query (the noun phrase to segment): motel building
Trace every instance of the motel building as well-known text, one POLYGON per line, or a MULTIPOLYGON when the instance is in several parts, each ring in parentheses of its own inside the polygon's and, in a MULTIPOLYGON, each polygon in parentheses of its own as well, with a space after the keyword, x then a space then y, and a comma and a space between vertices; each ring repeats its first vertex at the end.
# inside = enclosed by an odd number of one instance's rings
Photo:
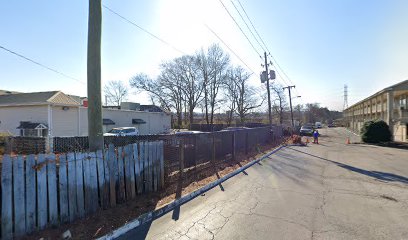
POLYGON ((350 129, 355 132, 359 133, 365 121, 380 119, 385 121, 390 127, 394 141, 404 142, 408 142, 408 80, 404 81, 386 88, 376 93, 353 105, 344 110, 344 119, 350 129))

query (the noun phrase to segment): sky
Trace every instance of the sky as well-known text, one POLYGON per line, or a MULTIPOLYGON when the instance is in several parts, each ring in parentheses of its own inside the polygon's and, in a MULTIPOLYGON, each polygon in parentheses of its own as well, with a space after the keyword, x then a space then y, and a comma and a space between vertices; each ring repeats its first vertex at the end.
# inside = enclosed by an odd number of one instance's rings
MULTIPOLYGON (((191 54, 216 42, 231 55, 232 64, 244 66, 252 75, 250 84, 258 89, 262 88, 259 78, 264 50, 275 59, 273 67, 279 74, 272 84, 295 85, 292 96, 302 96, 293 100, 293 104, 317 103, 332 110, 342 110, 344 84, 348 86, 348 106, 388 86, 408 79, 408 1, 402 0, 240 0, 103 0, 102 4, 163 40, 165 43, 155 38, 114 14, 106 8, 102 7, 102 85, 112 80, 120 80, 127 84, 130 78, 138 73, 145 73, 153 77, 158 76, 160 63, 185 54, 191 54), (233 3, 245 18, 240 2, 262 39, 255 40, 235 9, 233 3), (254 46, 254 49, 223 7, 222 2, 254 46), (224 43, 237 54, 239 59, 226 47, 224 43), (267 49, 261 47, 261 40, 265 43, 267 49), (215 36, 210 29, 220 37, 215 36)), ((6 48, 59 72, 57 73, 26 60, 0 48, 0 89, 24 92, 60 90, 68 94, 86 96, 86 72, 88 1, 81 0, 59 1, 44 0, 28 1, 3 1, 0 10, 0 47, 6 48)), ((132 89, 128 100, 146 104, 151 103, 146 94, 139 93, 132 89)))

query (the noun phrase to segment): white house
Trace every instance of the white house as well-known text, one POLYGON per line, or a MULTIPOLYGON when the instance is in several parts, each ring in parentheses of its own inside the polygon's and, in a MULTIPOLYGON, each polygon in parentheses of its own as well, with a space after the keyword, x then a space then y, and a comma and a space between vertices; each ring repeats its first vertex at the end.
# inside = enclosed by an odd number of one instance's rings
MULTIPOLYGON (((86 104, 79 103, 77 99, 67 95, 60 91, 45 92, 0 94, 0 132, 7 132, 16 136, 48 136, 52 137, 71 136, 86 136, 88 131, 87 110, 86 104)), ((104 108, 102 112, 103 118, 104 133, 115 127, 138 127, 140 135, 164 133, 169 131, 171 126, 171 116, 164 112, 153 112, 139 111, 127 109, 114 109, 104 108)))

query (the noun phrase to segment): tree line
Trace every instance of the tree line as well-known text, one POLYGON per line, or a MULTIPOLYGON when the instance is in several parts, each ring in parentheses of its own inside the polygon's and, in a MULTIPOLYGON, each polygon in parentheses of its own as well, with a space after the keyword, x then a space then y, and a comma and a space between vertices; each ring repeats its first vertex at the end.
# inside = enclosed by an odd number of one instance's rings
MULTIPOLYGON (((129 79, 129 86, 139 92, 147 92, 150 97, 152 104, 160 106, 164 110, 174 113, 176 117, 176 127, 189 126, 194 122, 194 113, 201 111, 206 124, 211 125, 215 122, 216 111, 225 113, 223 120, 230 126, 236 118, 239 123, 246 123, 251 113, 267 113, 266 91, 257 89, 248 83, 252 74, 239 65, 233 65, 228 54, 217 44, 213 44, 206 49, 202 49, 192 54, 187 54, 161 63, 159 67, 160 71, 157 77, 151 77, 144 73, 138 73, 129 79)), ((331 120, 339 117, 338 112, 331 112, 326 108, 322 108, 315 102, 314 104, 298 105, 294 107, 294 117, 302 123, 331 120)), ((272 109, 275 123, 280 124, 289 119, 290 110, 287 97, 280 84, 274 82, 270 84, 271 93, 272 109)), ((109 81, 104 88, 107 103, 117 107, 126 99, 130 92, 127 86, 121 81, 109 81)), ((265 124, 268 118, 264 118, 265 124)))
POLYGON ((168 61, 164 61, 160 66, 160 73, 155 79, 143 73, 138 73, 130 79, 130 86, 135 89, 147 92, 150 96, 152 101, 156 102, 164 109, 175 113, 177 120, 177 125, 182 127, 184 118, 189 126, 194 122, 194 113, 197 109, 201 109, 204 115, 205 122, 208 124, 213 124, 216 111, 222 109, 229 113, 227 121, 231 122, 235 114, 238 116, 240 122, 244 122, 247 115, 250 111, 261 106, 264 99, 262 94, 257 92, 254 87, 249 84, 251 74, 242 67, 231 63, 230 56, 218 44, 214 44, 204 50, 203 49, 193 54, 181 56, 168 61))

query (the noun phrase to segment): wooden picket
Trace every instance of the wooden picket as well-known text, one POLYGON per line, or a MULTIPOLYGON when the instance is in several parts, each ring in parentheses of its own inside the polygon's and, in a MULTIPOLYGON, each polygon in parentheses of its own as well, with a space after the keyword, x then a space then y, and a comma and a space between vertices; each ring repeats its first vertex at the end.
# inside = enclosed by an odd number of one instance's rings
POLYGON ((56 170, 56 162, 55 155, 53 154, 49 154, 47 160, 47 174, 48 196, 49 218, 49 222, 52 226, 56 226, 58 223, 58 210, 57 191, 56 170))
POLYGON ((25 228, 26 224, 25 223, 25 202, 24 179, 24 169, 23 156, 18 156, 13 159, 13 180, 14 184, 13 185, 14 207, 14 214, 15 220, 18 224, 15 225, 15 235, 20 236, 24 235, 26 229, 25 228))
POLYGON ((108 154, 108 158, 104 158, 105 162, 108 162, 109 179, 110 183, 109 187, 110 193, 110 206, 115 208, 116 204, 116 186, 118 181, 117 172, 118 174, 117 165, 115 150, 115 149, 112 143, 109 147, 108 154))
POLYGON ((31 233, 35 230, 36 224, 36 201, 37 203, 36 194, 36 175, 34 170, 34 166, 36 165, 35 159, 35 155, 29 155, 26 159, 26 214, 26 233, 31 233))
POLYGON ((76 153, 75 157, 76 175, 76 201, 78 214, 79 218, 83 218, 85 216, 84 201, 84 195, 83 182, 84 184, 83 177, 83 153, 76 153))
POLYGON ((68 172, 68 177, 67 175, 68 181, 68 197, 69 207, 68 211, 69 215, 69 221, 71 222, 75 220, 78 216, 78 211, 76 201, 76 164, 75 153, 69 153, 65 156, 67 156, 68 172))
POLYGON ((38 227, 40 230, 45 228, 47 224, 48 209, 47 196, 47 186, 46 179, 47 181, 46 168, 46 158, 45 154, 38 154, 36 169, 37 171, 37 215, 38 227))
POLYGON ((68 200, 69 202, 68 193, 68 189, 67 168, 67 156, 65 155, 61 155, 59 161, 59 191, 59 196, 60 216, 60 223, 64 223, 68 222, 69 218, 69 211, 68 200))
POLYGON ((119 147, 118 150, 118 156, 117 161, 119 177, 119 189, 117 193, 118 201, 119 203, 123 203, 125 200, 125 194, 126 196, 125 188, 125 184, 124 167, 124 163, 123 159, 124 155, 123 147, 119 147))
POLYGON ((137 194, 141 194, 142 192, 141 168, 140 161, 139 153, 138 148, 138 144, 133 144, 133 153, 134 165, 135 177, 137 194))
POLYGON ((12 239, 13 234, 12 232, 13 228, 12 213, 13 209, 12 194, 12 158, 8 155, 3 156, 2 167, 1 186, 2 194, 1 225, 2 235, 2 239, 12 239))
POLYGON ((122 202, 132 200, 138 195, 152 191, 156 191, 163 187, 163 142, 142 142, 120 147, 116 150, 112 144, 104 151, 85 153, 80 152, 61 154, 57 156, 55 154, 21 155, 16 156, 4 155, 2 160, 1 183, 1 239, 12 239, 48 227, 60 225, 90 215, 100 208, 104 209, 122 202))
POLYGON ((96 154, 97 174, 97 178, 99 198, 99 206, 104 209, 106 208, 106 197, 104 192, 106 183, 105 178, 104 164, 102 151, 100 149, 96 154))

